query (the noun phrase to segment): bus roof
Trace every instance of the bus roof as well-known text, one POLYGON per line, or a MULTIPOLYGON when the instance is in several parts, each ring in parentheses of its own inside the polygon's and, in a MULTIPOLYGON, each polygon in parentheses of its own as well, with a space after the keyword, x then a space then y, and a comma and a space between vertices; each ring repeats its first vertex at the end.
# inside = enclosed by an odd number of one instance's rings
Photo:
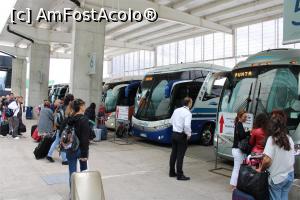
POLYGON ((147 73, 147 75, 152 74, 157 74, 168 73, 184 71, 193 70, 206 70, 214 72, 217 72, 229 70, 229 68, 213 64, 201 63, 192 63, 190 64, 178 64, 163 66, 154 68, 153 70, 147 73))
POLYGON ((142 80, 143 78, 143 76, 127 76, 123 77, 110 79, 106 81, 105 80, 105 84, 115 83, 122 82, 131 81, 138 80, 142 80))
POLYGON ((240 69, 250 67, 264 66, 269 65, 267 66, 278 65, 292 65, 290 64, 299 65, 300 63, 300 49, 294 49, 282 48, 280 49, 276 49, 266 50, 253 55, 248 57, 248 59, 239 63, 235 66, 233 70, 238 69, 240 69))

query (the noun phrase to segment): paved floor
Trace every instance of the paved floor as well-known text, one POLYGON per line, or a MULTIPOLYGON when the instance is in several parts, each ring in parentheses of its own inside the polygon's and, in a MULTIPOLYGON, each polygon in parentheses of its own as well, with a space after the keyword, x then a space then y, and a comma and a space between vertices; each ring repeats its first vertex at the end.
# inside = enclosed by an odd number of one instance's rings
MULTIPOLYGON (((102 174, 105 193, 107 200, 195 200, 203 199, 208 200, 222 200, 231 199, 231 194, 229 184, 229 178, 209 171, 214 168, 214 155, 212 147, 204 147, 197 145, 193 145, 189 147, 184 167, 187 175, 191 176, 192 180, 188 182, 179 182, 168 177, 168 161, 170 152, 170 148, 153 144, 138 140, 135 140, 134 144, 130 145, 119 145, 108 141, 92 144, 90 148, 89 170, 99 170, 102 174)), ((0 200, 56 200, 67 199, 69 190, 65 178, 68 170, 66 166, 62 166, 58 158, 58 153, 55 154, 56 162, 51 164, 45 160, 35 160, 32 151, 38 145, 32 141, 28 132, 25 137, 18 140, 14 140, 10 138, 0 138, 0 200), (57 183, 51 184, 47 181, 47 177, 59 177, 57 183)), ((299 199, 300 189, 295 185, 292 199, 299 199)), ((225 163, 221 163, 220 167, 231 168, 231 166, 225 163)), ((230 175, 230 172, 225 170, 219 172, 230 175)), ((27 122, 28 130, 33 122, 27 122)))

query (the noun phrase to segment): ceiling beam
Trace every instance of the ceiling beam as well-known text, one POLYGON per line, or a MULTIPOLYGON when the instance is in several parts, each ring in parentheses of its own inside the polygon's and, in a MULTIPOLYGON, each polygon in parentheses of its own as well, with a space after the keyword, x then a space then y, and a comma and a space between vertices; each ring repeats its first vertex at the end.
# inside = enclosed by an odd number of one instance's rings
MULTIPOLYGON (((166 6, 157 4, 150 1, 140 0, 123 0, 118 2, 118 7, 122 10, 127 10, 130 8, 136 11, 144 12, 147 8, 151 8, 155 9, 160 19, 171 21, 196 27, 206 28, 211 30, 224 32, 232 34, 232 30, 230 28, 214 22, 177 10, 166 6)), ((84 6, 85 9, 100 9, 100 6, 102 6, 102 2, 99 2, 99 0, 86 0, 84 6)), ((103 6, 109 8, 113 8, 114 6, 115 0, 103 0, 103 6)))
MULTIPOLYGON (((152 34, 145 35, 129 40, 128 41, 128 42, 137 43, 142 43, 142 42, 154 39, 159 39, 164 36, 168 36, 170 34, 177 33, 181 31, 183 31, 189 29, 190 31, 191 27, 184 26, 180 25, 173 25, 173 26, 165 28, 155 32, 150 33, 152 34)), ((199 30, 201 29, 196 29, 199 30)))
MULTIPOLYGON (((29 37, 33 38, 36 42, 49 44, 50 43, 70 44, 72 41, 72 33, 68 33, 50 30, 36 28, 27 26, 19 25, 12 25, 10 26, 11 30, 15 31, 29 37)), ((153 47, 143 46, 136 44, 128 43, 120 41, 114 40, 105 40, 105 46, 110 47, 127 48, 140 50, 153 50, 153 47)))
POLYGON ((225 9, 229 7, 225 7, 227 6, 231 6, 231 7, 243 4, 243 3, 247 3, 252 0, 238 0, 240 1, 232 0, 219 0, 201 6, 190 11, 192 12, 189 12, 193 15, 198 16, 204 16, 208 14, 214 13, 225 9))
POLYGON ((188 38, 186 37, 191 37, 197 35, 201 35, 208 32, 206 31, 208 30, 200 30, 196 28, 192 28, 187 30, 182 31, 167 35, 166 36, 151 40, 146 41, 140 44, 151 45, 155 46, 159 44, 163 44, 170 43, 175 41, 179 41, 188 38))
POLYGON ((281 13, 283 9, 283 7, 282 5, 278 5, 278 6, 271 7, 266 9, 259 10, 257 11, 245 14, 230 18, 220 21, 221 23, 226 24, 231 24, 240 23, 244 22, 249 21, 254 18, 260 18, 264 17, 281 13))
POLYGON ((224 10, 221 12, 216 13, 207 15, 206 18, 206 19, 214 21, 220 21, 229 18, 243 14, 244 14, 255 11, 256 10, 260 10, 266 8, 268 8, 272 6, 282 4, 283 0, 256 0, 256 1, 248 3, 242 4, 244 5, 234 7, 229 9, 224 10))
POLYGON ((164 21, 160 21, 152 24, 147 25, 137 29, 136 30, 125 34, 114 38, 118 40, 126 41, 133 38, 145 35, 152 34, 156 31, 161 30, 168 27, 172 26, 176 23, 172 23, 164 21))
POLYGON ((244 26, 250 26, 254 24, 260 23, 271 20, 277 19, 283 16, 282 12, 281 14, 277 14, 270 16, 254 20, 251 20, 246 22, 240 23, 233 25, 233 28, 236 28, 244 26))
POLYGON ((25 49, 14 47, 4 46, 0 45, 0 51, 7 53, 16 57, 19 58, 25 59, 28 55, 28 53, 27 49, 25 49))

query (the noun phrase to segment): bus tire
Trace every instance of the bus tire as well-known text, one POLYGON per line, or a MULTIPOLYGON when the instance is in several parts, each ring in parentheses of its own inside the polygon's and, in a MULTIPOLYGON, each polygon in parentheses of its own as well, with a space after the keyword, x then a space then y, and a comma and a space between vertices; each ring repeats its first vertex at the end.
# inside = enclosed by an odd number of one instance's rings
POLYGON ((209 146, 213 144, 214 133, 214 129, 212 124, 206 124, 201 133, 201 137, 200 141, 202 145, 207 146, 209 146))
POLYGON ((123 138, 125 133, 125 129, 121 126, 119 126, 116 131, 116 136, 119 138, 123 138))

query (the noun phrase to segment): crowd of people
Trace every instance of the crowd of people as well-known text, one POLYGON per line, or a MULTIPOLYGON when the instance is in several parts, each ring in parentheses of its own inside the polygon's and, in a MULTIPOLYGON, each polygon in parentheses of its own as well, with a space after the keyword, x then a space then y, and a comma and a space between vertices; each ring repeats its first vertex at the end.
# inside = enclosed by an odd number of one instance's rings
POLYGON ((10 93, 9 95, 0 97, 1 106, 0 107, 0 114, 1 132, 0 137, 10 136, 14 139, 20 139, 20 136, 22 136, 22 133, 26 132, 26 127, 22 121, 23 105, 24 104, 22 96, 19 96, 15 97, 14 93, 10 93))
POLYGON ((58 147, 62 163, 62 165, 68 165, 70 177, 71 178, 72 173, 76 172, 77 166, 77 162, 79 161, 81 171, 87 170, 87 164, 89 153, 89 147, 90 141, 93 137, 93 127, 96 123, 96 104, 92 103, 87 109, 84 101, 80 99, 75 99, 72 94, 68 94, 64 99, 58 99, 52 104, 47 100, 44 101, 43 105, 39 106, 38 113, 39 118, 37 128, 39 136, 43 138, 50 135, 53 139, 53 141, 46 158, 51 163, 55 162, 53 156, 54 152, 58 147), (68 136, 70 132, 71 136, 68 136))
POLYGON ((294 151, 294 143, 291 137, 289 136, 287 126, 287 117, 284 111, 278 110, 273 111, 270 117, 266 114, 262 113, 257 115, 254 121, 253 129, 250 131, 246 131, 243 125, 247 120, 247 114, 245 110, 241 110, 237 115, 235 123, 234 143, 232 149, 232 154, 234 158, 234 167, 231 178, 230 183, 234 190, 237 186, 240 167, 246 159, 248 153, 244 151, 242 145, 243 141, 248 140, 251 149, 250 156, 257 156, 257 159, 261 154, 261 159, 258 159, 254 166, 258 172, 264 172, 266 169, 270 173, 269 178, 269 194, 271 200, 287 200, 289 191, 291 189, 294 178, 294 164, 295 160, 294 151))

